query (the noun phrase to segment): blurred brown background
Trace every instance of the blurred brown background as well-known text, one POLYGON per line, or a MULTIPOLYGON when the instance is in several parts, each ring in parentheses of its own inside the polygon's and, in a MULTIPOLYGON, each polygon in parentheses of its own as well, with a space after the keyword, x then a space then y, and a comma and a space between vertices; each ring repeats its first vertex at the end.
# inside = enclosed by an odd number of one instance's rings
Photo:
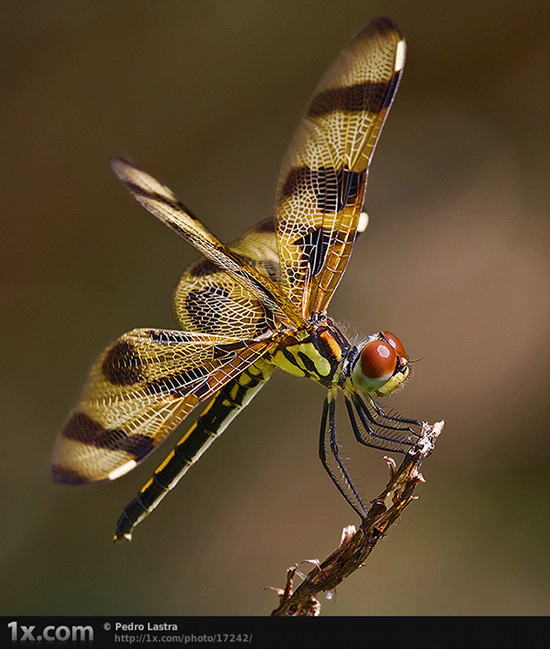
MULTIPOLYGON (((174 328, 169 299, 180 271, 195 255, 192 249, 138 206, 109 170, 108 153, 123 153, 170 186, 222 239, 228 240, 270 213, 279 163, 311 90, 341 47, 372 17, 385 14, 397 21, 408 40, 408 57, 404 78, 371 168, 366 207, 372 219, 331 307, 332 317, 366 333, 386 328, 399 334, 416 363, 413 381, 385 404, 408 416, 447 423, 435 454, 425 464, 420 497, 363 568, 339 588, 336 599, 323 604, 324 615, 407 614, 548 614, 550 604, 549 567, 548 315, 548 71, 547 2, 466 1, 461 3, 356 1, 57 2, 4 1, 1 6, 0 78, 2 257, 2 405, 0 589, 1 614, 100 614, 265 615, 276 605, 276 596, 264 587, 283 584, 286 567, 305 558, 322 558, 337 545, 342 526, 357 521, 322 469, 316 453, 323 392, 314 384, 279 373, 136 533, 132 544, 112 545, 116 517, 168 451, 171 442, 137 470, 113 484, 89 488, 61 488, 49 482, 48 463, 53 442, 97 354, 121 333, 139 326, 174 328)), ((374 497, 387 476, 381 453, 356 446, 342 420, 342 440, 364 492, 374 497)))

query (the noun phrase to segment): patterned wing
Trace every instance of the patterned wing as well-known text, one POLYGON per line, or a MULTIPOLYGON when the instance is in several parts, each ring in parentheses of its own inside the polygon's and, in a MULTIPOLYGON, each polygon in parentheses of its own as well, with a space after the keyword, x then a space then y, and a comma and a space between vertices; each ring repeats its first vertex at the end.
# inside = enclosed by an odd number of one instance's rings
POLYGON ((292 141, 282 166, 277 190, 275 214, 283 286, 292 302, 300 305, 303 318, 317 311, 325 311, 346 267, 358 229, 369 163, 401 77, 405 55, 405 43, 397 26, 386 18, 378 18, 365 27, 339 56, 315 91, 304 118, 292 141))
MULTIPOLYGON (((181 277, 173 296, 173 307, 174 313, 182 329, 186 331, 203 332, 209 334, 236 337, 240 339, 252 339, 264 335, 275 328, 273 314, 261 302, 230 275, 204 256, 186 268, 181 277)), ((280 283, 280 268, 273 219, 268 219, 257 224, 238 239, 229 244, 227 248, 236 253, 256 270, 276 283, 280 283)))
POLYGON ((272 282, 270 278, 252 266, 242 257, 222 244, 198 219, 193 216, 168 188, 151 176, 119 156, 111 155, 111 162, 114 172, 140 204, 162 222, 181 236, 214 264, 222 269, 259 301, 280 321, 299 326, 304 324, 298 311, 278 284, 272 282))
POLYGON ((245 341, 227 337, 188 332, 147 329, 136 329, 122 336, 102 354, 92 369, 82 394, 79 406, 70 416, 57 441, 52 460, 52 476, 57 483, 80 484, 108 479, 113 480, 131 470, 151 452, 198 404, 217 392, 220 388, 267 352, 270 346, 269 341, 245 341))

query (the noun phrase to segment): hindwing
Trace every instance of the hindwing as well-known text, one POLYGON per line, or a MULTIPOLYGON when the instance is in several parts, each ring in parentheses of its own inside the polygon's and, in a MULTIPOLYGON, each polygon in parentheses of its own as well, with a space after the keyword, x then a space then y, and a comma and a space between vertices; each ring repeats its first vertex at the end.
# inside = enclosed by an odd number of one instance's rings
MULTIPOLYGON (((275 328, 273 313, 259 300, 219 266, 203 257, 188 266, 184 271, 174 292, 173 299, 173 311, 183 330, 247 339, 257 338, 264 335, 275 328)), ((244 235, 227 245, 228 249, 236 253, 252 267, 275 283, 280 283, 280 268, 273 219, 266 219, 247 231, 244 235)))
POLYGON ((117 478, 132 469, 150 453, 197 405, 215 393, 232 378, 259 359, 269 349, 270 341, 249 341, 190 332, 150 329, 136 329, 124 335, 104 351, 93 367, 84 388, 78 408, 70 415, 58 439, 52 460, 52 474, 55 481, 68 484, 79 484, 117 478))

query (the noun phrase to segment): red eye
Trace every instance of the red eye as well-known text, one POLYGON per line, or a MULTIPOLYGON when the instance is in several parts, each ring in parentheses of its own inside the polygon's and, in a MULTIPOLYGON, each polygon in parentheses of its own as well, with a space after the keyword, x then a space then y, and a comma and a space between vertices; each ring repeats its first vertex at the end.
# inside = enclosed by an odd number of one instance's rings
POLYGON ((392 375, 396 367, 397 361, 397 355, 396 351, 392 345, 384 340, 375 340, 366 344, 360 355, 360 363, 362 372, 366 377, 375 378, 388 377, 392 375))
POLYGON ((396 354, 400 357, 407 358, 407 355, 403 345, 397 337, 391 333, 383 330, 382 335, 387 342, 395 349, 396 354))

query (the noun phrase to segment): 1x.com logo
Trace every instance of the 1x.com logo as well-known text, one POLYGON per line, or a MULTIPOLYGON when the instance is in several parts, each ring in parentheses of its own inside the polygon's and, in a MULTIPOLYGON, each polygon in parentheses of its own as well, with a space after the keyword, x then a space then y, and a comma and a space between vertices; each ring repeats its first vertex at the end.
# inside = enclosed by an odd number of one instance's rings
POLYGON ((94 635, 93 628, 90 626, 73 625, 69 626, 61 625, 49 625, 44 627, 41 631, 36 629, 35 625, 26 626, 18 624, 18 621, 12 621, 6 625, 11 632, 11 642, 28 641, 56 641, 63 642, 71 640, 74 641, 94 641, 94 635))

